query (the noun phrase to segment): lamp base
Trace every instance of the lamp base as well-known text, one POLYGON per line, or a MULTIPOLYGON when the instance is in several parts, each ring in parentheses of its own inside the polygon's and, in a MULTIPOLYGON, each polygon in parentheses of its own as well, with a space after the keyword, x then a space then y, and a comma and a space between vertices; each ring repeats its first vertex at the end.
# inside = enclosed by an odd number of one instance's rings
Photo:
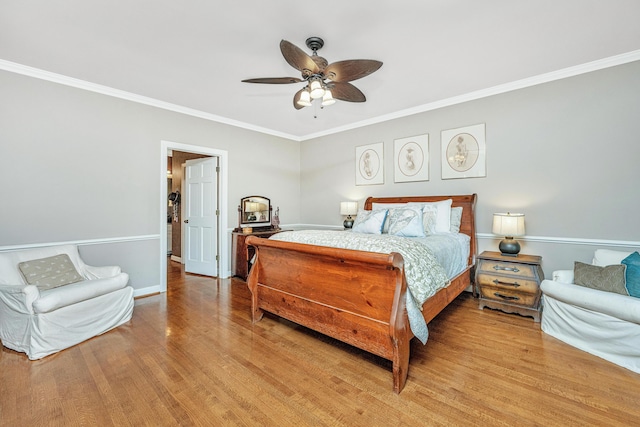
POLYGON ((500 242, 499 247, 502 256, 517 257, 520 251, 521 247, 518 241, 514 240, 513 237, 505 237, 505 239, 500 242))
POLYGON ((353 218, 349 215, 345 220, 343 224, 344 228, 347 229, 351 229, 353 226, 354 222, 353 218))

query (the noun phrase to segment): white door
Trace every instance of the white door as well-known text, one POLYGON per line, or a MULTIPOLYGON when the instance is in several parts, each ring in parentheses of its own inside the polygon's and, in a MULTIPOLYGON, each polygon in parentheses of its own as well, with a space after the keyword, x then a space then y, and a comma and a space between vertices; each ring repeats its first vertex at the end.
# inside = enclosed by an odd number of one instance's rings
POLYGON ((218 276, 217 258, 218 252, 217 244, 218 240, 217 219, 218 205, 217 184, 217 157, 203 159, 187 160, 185 171, 186 197, 185 204, 186 211, 184 220, 185 224, 185 272, 211 276, 218 276))

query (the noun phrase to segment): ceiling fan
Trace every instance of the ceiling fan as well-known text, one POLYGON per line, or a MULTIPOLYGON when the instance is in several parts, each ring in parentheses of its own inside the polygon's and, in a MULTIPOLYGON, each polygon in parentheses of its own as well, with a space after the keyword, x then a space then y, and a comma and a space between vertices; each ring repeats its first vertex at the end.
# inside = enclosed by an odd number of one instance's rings
POLYGON ((260 78, 246 79, 241 81, 248 83, 279 84, 306 83, 305 87, 296 92, 293 99, 293 105, 297 109, 312 105, 313 100, 321 99, 322 106, 332 105, 337 100, 352 102, 366 102, 366 97, 362 92, 349 82, 366 76, 376 71, 382 66, 382 62, 375 60, 348 60, 340 61, 329 64, 326 59, 317 55, 317 51, 325 45, 321 37, 311 37, 306 40, 306 44, 313 52, 311 57, 301 49, 286 40, 280 41, 280 49, 286 61, 293 67, 301 72, 301 78, 293 77, 260 78))

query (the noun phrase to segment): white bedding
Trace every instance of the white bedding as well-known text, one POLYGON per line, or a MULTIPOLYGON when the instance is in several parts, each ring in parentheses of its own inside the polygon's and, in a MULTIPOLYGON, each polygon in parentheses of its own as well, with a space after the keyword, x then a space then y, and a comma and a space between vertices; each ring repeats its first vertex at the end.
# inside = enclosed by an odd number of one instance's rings
POLYGON ((405 261, 405 274, 408 288, 406 306, 412 332, 421 342, 426 343, 428 336, 427 326, 420 311, 425 301, 440 289, 448 285, 451 279, 467 267, 470 239, 467 235, 450 233, 433 235, 421 238, 398 237, 386 234, 366 234, 341 231, 319 230, 302 230, 278 233, 270 238, 276 240, 383 253, 397 252, 401 254, 405 261))

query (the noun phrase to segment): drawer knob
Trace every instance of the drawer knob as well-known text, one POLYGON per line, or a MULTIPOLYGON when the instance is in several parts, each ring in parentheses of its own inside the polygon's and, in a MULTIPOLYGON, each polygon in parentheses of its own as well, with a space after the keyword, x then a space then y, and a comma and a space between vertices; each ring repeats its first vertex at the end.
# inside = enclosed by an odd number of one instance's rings
POLYGON ((516 296, 512 296, 506 295, 496 292, 495 291, 494 296, 501 298, 505 300, 519 300, 520 298, 516 296))
POLYGON ((506 267, 498 265, 494 265, 493 268, 498 271, 505 271, 516 272, 516 273, 520 271, 517 267, 506 267))
POLYGON ((516 282, 512 283, 508 282, 504 282, 497 279, 496 279, 492 281, 494 282, 493 283, 497 285, 511 286, 512 287, 517 288, 521 285, 516 282))

